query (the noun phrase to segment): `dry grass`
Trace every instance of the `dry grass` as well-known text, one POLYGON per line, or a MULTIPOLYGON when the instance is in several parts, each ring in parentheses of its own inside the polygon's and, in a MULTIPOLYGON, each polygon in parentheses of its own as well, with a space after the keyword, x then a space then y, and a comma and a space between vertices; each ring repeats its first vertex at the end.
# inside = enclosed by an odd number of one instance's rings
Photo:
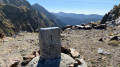
POLYGON ((112 40, 113 41, 109 41, 108 44, 108 45, 115 46, 119 46, 120 45, 120 41, 112 40))

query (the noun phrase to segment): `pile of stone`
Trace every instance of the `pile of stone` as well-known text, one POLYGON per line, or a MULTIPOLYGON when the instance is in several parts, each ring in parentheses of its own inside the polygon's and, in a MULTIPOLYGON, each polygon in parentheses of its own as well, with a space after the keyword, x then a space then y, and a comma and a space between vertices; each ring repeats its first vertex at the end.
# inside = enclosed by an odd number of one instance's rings
POLYGON ((83 29, 87 30, 96 29, 106 29, 107 25, 106 27, 106 24, 100 24, 96 22, 91 22, 87 24, 76 25, 75 28, 78 29, 83 29))
POLYGON ((87 24, 74 25, 76 26, 68 25, 65 26, 67 27, 63 27, 62 30, 65 31, 65 30, 78 29, 88 30, 95 29, 106 29, 107 27, 107 25, 105 24, 100 24, 96 22, 91 22, 87 24))
MULTIPOLYGON (((82 56, 81 58, 79 52, 75 49, 71 48, 61 47, 61 56, 60 67, 87 67, 87 64, 82 56)), ((33 67, 36 67, 39 61, 40 57, 40 50, 38 51, 32 51, 34 52, 30 55, 23 56, 23 60, 24 60, 22 64, 24 67, 26 64, 28 67, 32 67, 30 66, 33 65, 33 67), (35 62, 37 63, 34 63, 35 62), (28 65, 27 65, 27 64, 28 64, 28 65)))
POLYGON ((32 52, 32 54, 24 56, 23 57, 23 61, 21 65, 24 66, 28 64, 33 58, 40 56, 40 50, 36 50, 32 52))
POLYGON ((57 27, 51 27, 53 28, 49 27, 51 28, 41 28, 40 31, 39 39, 40 43, 39 42, 40 46, 40 56, 36 57, 35 56, 36 55, 30 57, 34 59, 31 60, 30 58, 31 61, 28 63, 27 67, 87 67, 87 65, 83 58, 81 58, 79 53, 76 49, 70 48, 69 49, 64 47, 61 47, 61 43, 60 36, 61 38, 60 33, 60 29, 57 27), (35 58, 33 58, 34 56, 35 58))

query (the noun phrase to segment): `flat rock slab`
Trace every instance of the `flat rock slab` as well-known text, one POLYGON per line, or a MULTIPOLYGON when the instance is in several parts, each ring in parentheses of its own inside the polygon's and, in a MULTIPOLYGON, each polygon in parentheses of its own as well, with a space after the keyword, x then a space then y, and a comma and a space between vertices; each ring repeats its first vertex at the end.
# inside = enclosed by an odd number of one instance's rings
MULTIPOLYGON (((55 67, 70 67, 68 66, 72 63, 75 63, 75 60, 71 57, 68 55, 61 53, 61 58, 60 65, 55 67)), ((33 59, 32 60, 27 66, 28 67, 37 67, 38 65, 38 64, 40 57, 36 57, 33 59)), ((52 66, 47 66, 50 67, 54 67, 52 66)))

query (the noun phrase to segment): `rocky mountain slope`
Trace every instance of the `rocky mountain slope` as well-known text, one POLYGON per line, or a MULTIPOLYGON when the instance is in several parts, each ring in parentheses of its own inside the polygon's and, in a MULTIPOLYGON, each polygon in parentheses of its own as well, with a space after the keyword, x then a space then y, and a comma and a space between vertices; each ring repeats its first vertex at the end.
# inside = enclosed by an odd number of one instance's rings
POLYGON ((54 21, 56 22, 54 23, 57 23, 61 26, 65 26, 65 22, 64 24, 62 21, 58 19, 52 14, 43 7, 40 5, 36 3, 37 4, 34 4, 32 5, 34 9, 35 9, 43 13, 50 19, 54 21))
POLYGON ((0 0, 0 4, 5 4, 14 5, 19 7, 20 6, 25 6, 31 8, 32 6, 31 7, 30 2, 29 4, 27 0, 0 0))
POLYGON ((115 5, 112 10, 109 10, 111 11, 106 14, 105 15, 102 20, 101 23, 102 24, 107 23, 108 27, 109 26, 119 25, 120 23, 120 3, 119 5, 115 5))
POLYGON ((14 34, 16 33, 14 32, 25 31, 31 32, 38 31, 40 27, 46 27, 57 26, 61 27, 62 26, 58 24, 57 21, 56 21, 53 19, 49 19, 49 17, 48 17, 43 13, 39 11, 34 9, 30 4, 28 1, 24 0, 0 0, 0 32, 6 34, 4 35, 8 35, 10 36, 14 34))
POLYGON ((68 13, 61 12, 57 13, 51 13, 53 14, 62 21, 67 24, 74 25, 85 23, 87 23, 93 21, 95 22, 101 20, 103 16, 94 14, 88 15, 80 14, 68 13))

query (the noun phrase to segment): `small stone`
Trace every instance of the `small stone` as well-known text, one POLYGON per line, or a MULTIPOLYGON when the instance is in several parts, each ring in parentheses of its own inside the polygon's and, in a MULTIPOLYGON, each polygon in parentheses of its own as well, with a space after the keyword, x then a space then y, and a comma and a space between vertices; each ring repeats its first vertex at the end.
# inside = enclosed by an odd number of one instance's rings
POLYGON ((73 63, 68 66, 70 67, 74 67, 74 63, 73 63))
POLYGON ((61 46, 61 52, 66 54, 70 54, 69 48, 68 50, 66 47, 61 46))
POLYGON ((7 42, 13 39, 12 37, 5 37, 4 39, 3 37, 3 42, 7 42))
POLYGON ((64 37, 64 34, 61 34, 61 37, 64 37))
POLYGON ((70 48, 69 51, 70 49, 70 53, 73 58, 77 58, 81 56, 80 55, 78 51, 76 49, 70 48))
POLYGON ((80 60, 78 59, 74 59, 77 61, 78 65, 81 65, 82 64, 80 60))
POLYGON ((97 52, 100 54, 105 55, 109 55, 110 53, 105 51, 105 50, 100 49, 102 48, 98 48, 97 52))
POLYGON ((20 64, 23 66, 24 66, 28 64, 32 59, 26 59, 25 61, 20 64))
POLYGON ((9 40, 8 39, 4 39, 3 42, 8 42, 9 40))
POLYGON ((39 51, 36 51, 35 53, 35 57, 40 56, 39 51))
POLYGON ((24 36, 24 33, 18 33, 19 36, 24 36))
POLYGON ((36 56, 34 55, 27 55, 23 57, 24 60, 28 59, 32 59, 36 56))
POLYGON ((80 61, 77 63, 81 62, 81 64, 77 66, 80 67, 88 67, 87 64, 84 59, 80 58, 76 58, 77 61, 80 61))

